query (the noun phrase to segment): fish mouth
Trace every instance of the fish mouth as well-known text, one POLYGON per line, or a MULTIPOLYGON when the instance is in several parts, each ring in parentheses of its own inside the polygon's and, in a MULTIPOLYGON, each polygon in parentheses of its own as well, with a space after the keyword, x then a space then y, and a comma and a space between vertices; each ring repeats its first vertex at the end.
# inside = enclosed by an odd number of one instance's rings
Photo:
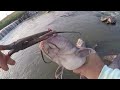
MULTIPOLYGON (((54 61, 53 59, 57 57, 59 57, 58 53, 59 55, 59 50, 60 50, 57 46, 57 45, 51 42, 42 41, 41 43, 40 41, 40 48, 41 50, 45 55, 47 57, 51 60, 54 61)), ((57 63, 57 62, 56 61, 56 63, 57 63)), ((58 64, 59 64, 59 63, 58 62, 58 64)))
POLYGON ((45 47, 45 43, 46 42, 42 41, 40 42, 40 46, 39 46, 41 50, 45 52, 47 55, 48 51, 45 47))
POLYGON ((49 59, 53 59, 49 56, 49 52, 48 48, 45 48, 45 44, 44 43, 46 42, 42 41, 41 41, 39 46, 42 52, 44 52, 44 53, 49 59))
POLYGON ((59 46, 58 48, 56 41, 57 41, 56 37, 57 39, 57 34, 55 34, 55 35, 47 39, 40 42, 40 46, 39 46, 41 50, 47 54, 48 54, 50 49, 55 49, 60 50, 59 46))
MULTIPOLYGON (((58 45, 57 44, 58 44, 58 38, 59 38, 59 35, 57 33, 54 34, 50 37, 49 38, 40 42, 40 47, 41 47, 41 49, 43 49, 46 48, 45 46, 47 46, 48 44, 49 48, 58 48, 59 49, 58 45)), ((48 47, 47 48, 48 48, 48 47)))

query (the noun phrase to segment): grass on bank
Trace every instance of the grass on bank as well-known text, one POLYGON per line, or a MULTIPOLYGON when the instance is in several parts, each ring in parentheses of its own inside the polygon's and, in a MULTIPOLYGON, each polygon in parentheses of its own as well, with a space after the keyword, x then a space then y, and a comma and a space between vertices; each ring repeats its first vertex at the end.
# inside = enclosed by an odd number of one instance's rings
POLYGON ((25 12, 26 11, 16 11, 12 13, 0 21, 0 30, 4 28, 4 27, 8 25, 22 16, 25 12))

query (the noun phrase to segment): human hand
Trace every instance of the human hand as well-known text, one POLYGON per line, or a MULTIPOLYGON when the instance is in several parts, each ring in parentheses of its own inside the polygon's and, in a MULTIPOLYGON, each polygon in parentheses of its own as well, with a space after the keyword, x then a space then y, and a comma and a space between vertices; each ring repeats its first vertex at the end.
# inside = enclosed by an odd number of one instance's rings
POLYGON ((73 70, 74 73, 82 75, 88 78, 89 79, 98 79, 100 73, 104 65, 104 64, 98 55, 95 53, 96 54, 92 54, 88 56, 85 64, 79 68, 75 70, 73 70))
POLYGON ((10 65, 14 65, 15 63, 15 61, 8 56, 4 54, 1 52, 0 53, 0 68, 1 68, 6 71, 8 71, 9 67, 8 69, 8 63, 10 65))
POLYGON ((99 57, 94 50, 89 48, 85 48, 85 43, 80 39, 78 39, 77 45, 72 44, 69 40, 62 36, 58 35, 55 35, 53 36, 48 39, 41 42, 39 48, 40 46, 40 48, 48 58, 50 58, 52 61, 57 63, 57 64, 62 66, 69 70, 73 70, 76 73, 82 74, 82 75, 87 77, 88 78, 98 78, 99 75, 101 70, 104 65, 102 61, 101 61, 99 57), (86 59, 87 56, 87 61, 86 59))

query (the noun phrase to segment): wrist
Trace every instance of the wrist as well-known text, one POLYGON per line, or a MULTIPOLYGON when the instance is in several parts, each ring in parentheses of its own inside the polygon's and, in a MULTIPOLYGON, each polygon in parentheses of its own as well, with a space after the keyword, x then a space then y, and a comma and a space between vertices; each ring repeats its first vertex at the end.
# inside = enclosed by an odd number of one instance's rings
POLYGON ((98 79, 99 76, 103 67, 104 67, 104 64, 99 56, 95 53, 94 54, 90 54, 87 58, 87 64, 86 62, 87 69, 85 69, 89 72, 86 73, 86 77, 87 75, 89 79, 98 79))

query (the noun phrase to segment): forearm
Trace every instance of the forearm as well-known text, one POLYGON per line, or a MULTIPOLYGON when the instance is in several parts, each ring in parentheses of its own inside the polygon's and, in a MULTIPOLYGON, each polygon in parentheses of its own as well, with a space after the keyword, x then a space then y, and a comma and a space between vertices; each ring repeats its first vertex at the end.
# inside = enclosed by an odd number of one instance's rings
POLYGON ((113 69, 109 68, 106 64, 101 71, 99 75, 98 79, 120 79, 120 70, 118 69, 113 69))

